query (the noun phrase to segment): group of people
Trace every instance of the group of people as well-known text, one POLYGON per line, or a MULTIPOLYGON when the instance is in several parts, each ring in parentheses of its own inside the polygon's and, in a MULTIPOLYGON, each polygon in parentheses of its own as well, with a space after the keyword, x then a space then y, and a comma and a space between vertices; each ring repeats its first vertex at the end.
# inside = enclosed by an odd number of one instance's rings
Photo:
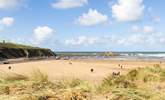
MULTIPOLYGON (((115 76, 119 76, 121 74, 120 71, 118 72, 113 72, 112 75, 115 76)), ((124 66, 120 64, 118 65, 122 70, 124 66)), ((94 69, 92 68, 91 67, 90 72, 94 72, 94 69)), ((69 63, 71 66, 73 64, 70 60, 69 63)))

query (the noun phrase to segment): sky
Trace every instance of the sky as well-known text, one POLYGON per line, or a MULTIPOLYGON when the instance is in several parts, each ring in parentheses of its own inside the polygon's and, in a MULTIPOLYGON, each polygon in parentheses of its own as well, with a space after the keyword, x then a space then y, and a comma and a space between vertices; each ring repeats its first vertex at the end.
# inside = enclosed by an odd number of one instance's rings
POLYGON ((55 51, 165 51, 165 15, 164 11, 165 7, 165 0, 0 0, 0 41, 5 40, 9 42, 13 42, 17 43, 24 44, 41 47, 49 48, 55 51))

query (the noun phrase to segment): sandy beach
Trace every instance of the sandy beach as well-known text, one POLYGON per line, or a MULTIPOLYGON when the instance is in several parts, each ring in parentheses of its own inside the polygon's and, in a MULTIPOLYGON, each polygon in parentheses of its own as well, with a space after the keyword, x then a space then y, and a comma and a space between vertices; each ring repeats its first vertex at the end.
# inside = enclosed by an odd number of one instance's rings
POLYGON ((123 61, 119 60, 41 60, 43 61, 25 62, 18 63, 12 64, 0 65, 0 70, 1 72, 14 73, 26 75, 29 75, 34 71, 39 69, 42 73, 43 72, 48 75, 50 80, 53 81, 64 79, 77 78, 84 80, 91 81, 97 83, 99 83, 102 79, 108 75, 113 73, 114 72, 119 72, 122 74, 124 74, 128 72, 129 70, 141 67, 151 66, 155 64, 159 64, 163 67, 165 67, 165 63, 163 62, 160 63, 160 61, 145 61, 141 60, 137 61, 131 60, 127 60, 123 61), (123 68, 119 67, 119 64, 122 65, 123 68), (11 66, 11 69, 8 69, 9 66, 11 66), (91 70, 92 69, 95 71, 91 72, 91 70))

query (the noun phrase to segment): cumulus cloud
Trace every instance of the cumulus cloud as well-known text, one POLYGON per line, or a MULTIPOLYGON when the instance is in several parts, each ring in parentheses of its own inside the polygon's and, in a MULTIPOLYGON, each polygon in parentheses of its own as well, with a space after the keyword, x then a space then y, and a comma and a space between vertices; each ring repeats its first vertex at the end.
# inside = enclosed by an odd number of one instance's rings
POLYGON ((2 17, 4 18, 0 19, 0 25, 4 26, 8 26, 6 27, 11 26, 14 24, 14 18, 12 17, 2 17))
POLYGON ((86 45, 84 46, 95 44, 97 42, 97 38, 93 37, 80 36, 78 37, 73 39, 69 39, 65 41, 65 44, 68 45, 86 45))
POLYGON ((86 26, 90 26, 98 24, 104 23, 108 21, 108 16, 101 13, 96 10, 90 9, 89 9, 88 13, 84 13, 83 15, 78 18, 78 23, 81 25, 86 26))
POLYGON ((76 38, 77 37, 70 39, 69 39, 65 41, 65 45, 71 46, 75 47, 73 46, 90 46, 88 47, 92 46, 97 45, 103 46, 102 45, 106 46, 117 47, 134 47, 138 46, 143 47, 145 48, 146 46, 149 47, 154 48, 153 45, 158 46, 164 46, 165 40, 165 34, 164 34, 160 32, 155 32, 157 33, 153 33, 149 35, 147 34, 141 33, 137 33, 125 35, 118 35, 108 36, 94 37, 84 36, 80 36, 76 38))
POLYGON ((21 6, 21 5, 23 2, 23 0, 0 0, 0 9, 11 9, 21 6))
POLYGON ((51 4, 51 5, 53 8, 64 9, 72 8, 81 7, 88 3, 88 0, 57 0, 59 1, 51 4))
POLYGON ((91 46, 100 44, 102 45, 106 45, 109 44, 107 45, 116 44, 120 44, 121 41, 118 41, 122 39, 121 38, 116 36, 105 36, 97 37, 99 36, 94 37, 84 36, 79 36, 77 37, 73 37, 75 38, 68 39, 65 41, 65 45, 72 46, 91 46))
POLYGON ((36 40, 38 41, 36 42, 41 42, 45 40, 46 39, 50 38, 54 31, 53 29, 47 26, 39 26, 33 30, 34 35, 36 40))
POLYGON ((117 3, 112 6, 112 13, 114 18, 118 21, 136 21, 140 19, 142 17, 144 10, 143 0, 118 0, 117 3))

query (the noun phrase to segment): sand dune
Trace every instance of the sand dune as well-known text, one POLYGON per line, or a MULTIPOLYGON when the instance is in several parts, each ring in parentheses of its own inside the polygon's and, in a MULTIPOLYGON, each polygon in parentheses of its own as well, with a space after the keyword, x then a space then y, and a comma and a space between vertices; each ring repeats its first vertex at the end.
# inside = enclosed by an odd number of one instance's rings
MULTIPOLYGON (((21 74, 30 75, 33 71, 38 69, 45 73, 49 75, 50 80, 55 81, 59 79, 77 78, 94 82, 98 82, 100 81, 109 74, 112 74, 112 72, 116 72, 120 71, 123 74, 127 72, 132 69, 139 67, 144 67, 160 63, 159 61, 130 61, 108 60, 67 60, 49 60, 45 61, 27 62, 21 63, 4 65, 0 65, 0 71, 4 71, 8 73, 16 73, 21 74), (119 64, 123 66, 123 68, 122 70, 119 66, 119 64), (92 71, 91 73, 91 69, 94 69, 93 73, 92 71), (11 69, 8 69, 9 66, 11 66, 11 69)), ((165 63, 161 63, 161 67, 162 65, 164 68, 165 64, 165 63)))

